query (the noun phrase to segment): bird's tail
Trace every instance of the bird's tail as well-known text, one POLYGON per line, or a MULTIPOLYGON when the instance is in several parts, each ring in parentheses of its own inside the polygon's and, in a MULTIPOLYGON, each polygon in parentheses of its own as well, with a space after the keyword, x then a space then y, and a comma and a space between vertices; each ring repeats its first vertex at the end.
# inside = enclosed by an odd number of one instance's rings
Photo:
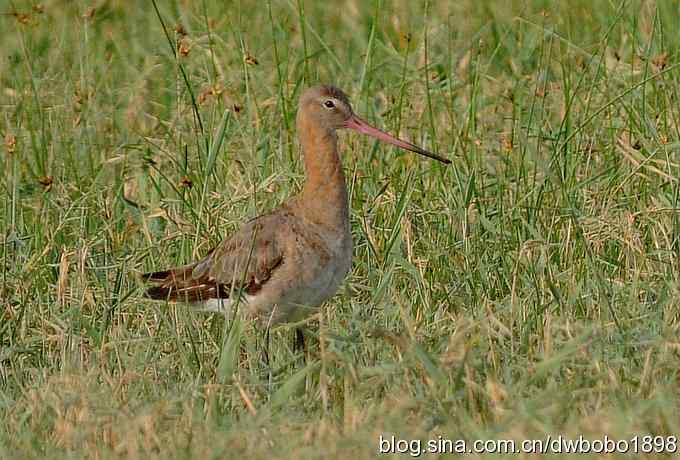
POLYGON ((145 296, 152 299, 176 302, 194 303, 201 302, 214 298, 229 298, 229 286, 217 282, 206 275, 201 276, 197 278, 193 276, 194 265, 188 265, 186 266, 162 271, 146 273, 141 276, 144 281, 154 284, 145 291, 145 296))
POLYGON ((145 296, 152 299, 159 300, 176 301, 178 300, 185 301, 187 296, 183 294, 179 300, 180 292, 186 292, 191 286, 196 284, 191 275, 194 266, 185 266, 167 270, 145 273, 141 275, 143 281, 155 284, 145 291, 145 296))

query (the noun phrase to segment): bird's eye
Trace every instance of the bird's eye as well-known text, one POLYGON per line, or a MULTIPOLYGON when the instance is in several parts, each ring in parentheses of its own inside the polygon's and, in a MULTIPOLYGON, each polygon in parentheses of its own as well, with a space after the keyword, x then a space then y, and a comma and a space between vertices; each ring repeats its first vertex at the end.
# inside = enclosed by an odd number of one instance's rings
POLYGON ((324 101, 324 103, 323 104, 325 108, 331 109, 335 107, 335 105, 333 101, 329 99, 329 100, 324 101))

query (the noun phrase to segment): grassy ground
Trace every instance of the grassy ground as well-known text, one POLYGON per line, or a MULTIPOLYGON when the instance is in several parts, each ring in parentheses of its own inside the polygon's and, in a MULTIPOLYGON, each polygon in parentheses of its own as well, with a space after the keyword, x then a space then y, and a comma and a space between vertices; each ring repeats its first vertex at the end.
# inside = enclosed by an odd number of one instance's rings
POLYGON ((680 436, 680 303, 680 82, 678 2, 670 1, 478 2, 349 1, 332 8, 311 1, 157 2, 166 30, 149 1, 12 1, 2 3, 0 79, 0 352, 0 458, 374 458, 378 453, 380 436, 416 439, 532 439, 552 436, 629 439, 636 435, 680 436), (244 221, 298 191, 303 179, 293 123, 299 91, 316 82, 332 82, 349 92, 357 112, 381 126, 455 160, 447 167, 342 132, 341 141, 353 207, 354 267, 342 290, 308 326, 310 341, 306 367, 292 349, 292 331, 284 327, 271 334, 271 379, 261 359, 263 336, 251 325, 144 300, 134 273, 183 263, 201 255, 244 221))

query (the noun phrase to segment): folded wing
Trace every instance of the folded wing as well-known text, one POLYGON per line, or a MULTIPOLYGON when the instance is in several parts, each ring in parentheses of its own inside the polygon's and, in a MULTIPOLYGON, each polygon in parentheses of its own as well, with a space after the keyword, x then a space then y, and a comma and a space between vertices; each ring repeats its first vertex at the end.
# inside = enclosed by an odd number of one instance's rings
POLYGON ((276 237, 281 223, 274 215, 266 215, 249 222, 234 235, 212 250, 208 255, 198 262, 181 267, 142 275, 143 279, 155 285, 146 290, 146 296, 153 299, 192 303, 204 302, 213 299, 227 299, 235 293, 256 294, 262 289, 284 262, 283 250, 276 237))

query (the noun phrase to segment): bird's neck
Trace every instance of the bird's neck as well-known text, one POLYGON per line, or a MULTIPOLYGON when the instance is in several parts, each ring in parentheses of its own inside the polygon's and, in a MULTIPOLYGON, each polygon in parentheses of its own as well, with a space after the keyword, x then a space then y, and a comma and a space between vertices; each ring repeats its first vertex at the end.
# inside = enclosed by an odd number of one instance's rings
POLYGON ((341 162, 337 148, 337 137, 334 130, 325 129, 318 124, 299 116, 297 126, 303 153, 306 177, 300 197, 301 211, 308 219, 320 224, 334 228, 344 228, 348 225, 349 219, 348 199, 344 175, 341 162))

